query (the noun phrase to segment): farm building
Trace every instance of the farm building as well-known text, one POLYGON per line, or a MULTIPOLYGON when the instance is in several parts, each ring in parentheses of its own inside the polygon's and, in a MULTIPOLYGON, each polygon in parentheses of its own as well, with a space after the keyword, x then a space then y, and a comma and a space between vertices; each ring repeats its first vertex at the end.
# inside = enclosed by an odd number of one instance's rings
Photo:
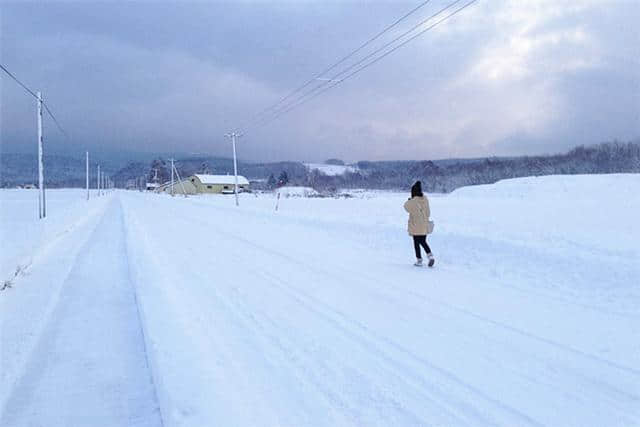
POLYGON ((172 186, 170 182, 164 184, 157 189, 156 192, 163 193, 178 195, 188 194, 188 195, 197 193, 196 187, 194 183, 188 178, 181 181, 175 180, 173 186, 173 192, 172 190, 172 186))
MULTIPOLYGON (((214 175, 196 174, 186 179, 194 186, 197 193, 211 193, 234 194, 235 178, 233 175, 214 175)), ((249 188, 249 181, 243 176, 238 175, 238 192, 247 191, 249 188)))

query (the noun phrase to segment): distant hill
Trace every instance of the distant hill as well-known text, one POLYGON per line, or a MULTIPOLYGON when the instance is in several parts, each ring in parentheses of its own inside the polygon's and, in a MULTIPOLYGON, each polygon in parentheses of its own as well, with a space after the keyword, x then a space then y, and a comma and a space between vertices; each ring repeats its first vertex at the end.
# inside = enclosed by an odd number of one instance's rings
POLYGON ((640 173, 640 143, 636 142, 621 143, 617 141, 590 146, 579 146, 563 154, 539 156, 500 157, 469 159, 449 159, 432 161, 372 162, 358 162, 359 173, 346 175, 337 179, 333 177, 320 177, 314 188, 318 189, 322 187, 394 189, 405 189, 417 180, 421 180, 427 192, 449 192, 464 186, 493 183, 503 179, 531 176, 579 174, 640 173))
MULTIPOLYGON (((492 183, 502 179, 530 176, 570 174, 640 173, 640 142, 610 142, 591 146, 580 146, 562 154, 539 156, 501 157, 412 161, 361 161, 351 165, 337 165, 339 159, 332 159, 331 164, 306 164, 290 161, 264 163, 238 162, 239 173, 254 181, 252 188, 268 189, 282 173, 286 172, 290 185, 307 186, 325 192, 343 188, 406 189, 416 180, 423 180, 423 188, 430 192, 448 192, 463 186, 492 183)), ((133 180, 152 180, 156 173, 159 181, 167 181, 170 176, 169 162, 166 156, 150 155, 145 160, 143 155, 137 154, 134 161, 127 162, 125 156, 98 159, 104 172, 112 177, 118 187, 124 187, 133 180)), ((81 187, 85 185, 85 166, 83 157, 52 155, 45 157, 46 170, 45 181, 49 188, 62 187, 81 187)), ((37 183, 37 169, 36 156, 29 154, 1 154, 0 159, 0 188, 37 183)), ((187 155, 174 161, 182 178, 197 173, 233 174, 233 159, 200 155, 187 155)), ((96 162, 91 162, 92 186, 95 181, 96 162)))
MULTIPOLYGON (((85 187, 85 158, 60 155, 45 155, 43 159, 45 166, 45 186, 51 188, 72 187, 85 187)), ((38 180, 37 158, 36 154, 11 154, 1 153, 0 158, 0 187, 8 188, 30 184, 37 184, 38 180)), ((100 159, 101 170, 108 175, 112 175, 127 163, 121 160, 100 159)), ((96 178, 97 166, 96 162, 90 162, 92 186, 96 178)))

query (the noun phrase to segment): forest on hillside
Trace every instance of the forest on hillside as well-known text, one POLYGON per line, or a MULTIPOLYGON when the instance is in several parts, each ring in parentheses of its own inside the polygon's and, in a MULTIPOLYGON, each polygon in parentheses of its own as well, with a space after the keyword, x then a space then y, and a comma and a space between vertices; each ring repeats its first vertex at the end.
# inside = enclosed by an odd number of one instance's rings
MULTIPOLYGON (((446 193, 463 186, 494 183, 499 180, 517 177, 570 174, 640 173, 640 142, 619 142, 615 141, 589 146, 579 146, 563 154, 533 156, 409 161, 361 161, 353 164, 351 169, 340 175, 328 175, 317 169, 311 169, 301 162, 288 161, 265 163, 238 162, 239 172, 253 182, 251 187, 256 190, 269 190, 284 184, 312 187, 322 193, 329 194, 341 189, 376 189, 399 190, 408 188, 415 180, 422 180, 425 191, 446 193)), ((123 188, 147 181, 167 182, 170 178, 170 163, 168 159, 159 157, 148 162, 138 161, 121 164, 113 162, 103 162, 103 168, 114 180, 117 186, 123 188)), ((45 177, 48 188, 65 187, 83 187, 85 183, 84 159, 59 156, 45 156, 46 172, 45 177)), ((10 188, 35 183, 37 175, 35 156, 28 155, 4 154, 0 158, 0 187, 10 188)), ((176 169, 182 178, 198 173, 233 174, 233 161, 227 158, 200 156, 175 160, 176 169)), ((326 164, 334 165, 344 163, 338 159, 329 159, 326 164)), ((95 164, 90 167, 95 171, 95 164)))

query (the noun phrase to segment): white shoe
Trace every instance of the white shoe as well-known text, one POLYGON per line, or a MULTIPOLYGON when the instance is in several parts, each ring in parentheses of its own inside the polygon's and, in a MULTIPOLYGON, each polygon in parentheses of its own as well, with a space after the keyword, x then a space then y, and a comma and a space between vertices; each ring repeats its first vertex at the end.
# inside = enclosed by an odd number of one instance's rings
POLYGON ((419 260, 418 258, 414 264, 414 266, 422 266, 423 264, 423 260, 419 258, 419 260))
POLYGON ((428 253, 427 256, 429 261, 428 262, 428 266, 432 268, 435 262, 435 261, 434 257, 432 253, 428 253))

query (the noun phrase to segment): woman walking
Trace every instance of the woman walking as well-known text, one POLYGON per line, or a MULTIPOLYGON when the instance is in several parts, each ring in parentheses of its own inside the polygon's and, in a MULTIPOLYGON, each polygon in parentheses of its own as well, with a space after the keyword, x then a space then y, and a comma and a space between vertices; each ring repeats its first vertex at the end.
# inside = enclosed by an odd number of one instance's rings
POLYGON ((422 266, 423 262, 421 254, 421 247, 425 250, 428 260, 428 266, 432 267, 435 261, 430 248, 426 240, 426 235, 431 232, 429 219, 430 217, 430 210, 428 200, 423 194, 420 181, 417 181, 411 188, 411 197, 404 205, 404 209, 409 213, 408 228, 408 232, 413 238, 416 260, 415 266, 422 266))

